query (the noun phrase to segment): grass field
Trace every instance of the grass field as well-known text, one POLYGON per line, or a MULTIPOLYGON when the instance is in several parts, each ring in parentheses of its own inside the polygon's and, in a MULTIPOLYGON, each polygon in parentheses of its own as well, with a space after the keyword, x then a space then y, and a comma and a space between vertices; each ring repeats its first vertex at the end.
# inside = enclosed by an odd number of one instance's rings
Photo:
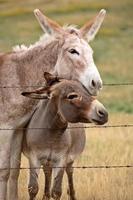
MULTIPOLYGON (((12 46, 23 43, 28 45, 38 40, 39 36, 43 34, 43 33, 33 14, 33 9, 37 8, 41 8, 45 14, 54 19, 62 25, 67 23, 76 24, 80 26, 84 24, 89 19, 97 13, 101 8, 105 8, 107 11, 107 16, 99 33, 93 42, 91 42, 94 52, 94 58, 97 66, 101 74, 102 78, 105 83, 133 82, 133 69, 132 65, 133 51, 133 24, 132 19, 133 15, 132 8, 133 3, 132 0, 119 0, 115 1, 107 0, 62 0, 63 1, 55 0, 22 0, 0 0, 0 51, 10 51, 12 46)), ((105 103, 108 108, 110 112, 114 112, 133 113, 133 105, 132 101, 133 97, 133 87, 122 86, 120 87, 104 87, 103 93, 101 91, 100 99, 105 103)))
MULTIPOLYGON (((107 129, 90 129, 86 130, 87 140, 85 149, 83 153, 75 163, 75 166, 80 166, 113 165, 122 165, 133 164, 133 138, 132 134, 133 132, 133 128, 111 128, 107 129)), ((125 168, 123 169, 75 169, 74 178, 75 182, 75 186, 78 200, 133 200, 133 168, 125 168)), ((23 200, 28 199, 27 184, 28 172, 25 170, 21 172, 19 188, 21 198, 18 200, 23 200)), ((131 115, 125 114, 126 115, 120 114, 113 115, 112 113, 110 121, 115 124, 127 123, 127 120, 130 124, 133 119, 131 115)), ((43 174, 41 172, 40 181, 40 191, 37 200, 40 200, 43 194, 43 190, 44 184, 43 174)), ((62 200, 67 200, 66 188, 67 184, 66 177, 64 179, 62 200)), ((27 167, 27 163, 26 159, 23 159, 22 166, 27 167)))
MULTIPOLYGON (((101 8, 105 8, 107 11, 107 16, 99 33, 91 45, 94 51, 94 56, 95 62, 98 67, 104 83, 122 83, 133 82, 133 10, 133 0, 119 0, 115 1, 109 0, 29 0, 0 0, 0 51, 10 51, 12 46, 23 43, 28 45, 37 41, 42 32, 33 14, 33 9, 40 8, 45 14, 63 25, 67 23, 76 24, 80 26, 97 13, 101 8)), ((133 128, 110 128, 108 129, 90 129, 86 130, 87 138, 87 142, 85 150, 81 157, 75 163, 76 166, 87 165, 122 165, 133 164, 133 128)), ((75 170, 75 183, 78 200, 133 200, 133 168, 129 169, 93 169, 75 170)), ((133 86, 121 86, 117 87, 105 86, 98 97, 105 105, 109 111, 110 115, 109 120, 109 124, 133 124, 133 86)), ((22 170, 20 178, 20 200, 27 200, 27 172, 22 170)), ((39 195, 42 195, 43 187, 43 180, 41 175, 40 181, 41 189, 39 195)), ((62 200, 66 200, 68 196, 64 192, 62 200)), ((24 159, 22 163, 23 166, 27 166, 27 161, 24 159)), ((66 187, 66 179, 64 179, 64 187, 66 187)), ((38 196, 37 200, 41 200, 41 196, 38 196)))

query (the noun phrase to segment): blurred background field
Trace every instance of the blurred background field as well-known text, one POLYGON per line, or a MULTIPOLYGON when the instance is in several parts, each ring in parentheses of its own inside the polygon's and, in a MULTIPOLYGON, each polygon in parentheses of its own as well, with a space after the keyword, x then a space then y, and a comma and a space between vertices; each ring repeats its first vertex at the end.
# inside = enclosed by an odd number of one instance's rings
MULTIPOLYGON (((77 24, 79 27, 92 17, 96 15, 99 10, 103 8, 107 10, 107 15, 99 33, 91 44, 94 51, 94 59, 102 77, 104 83, 133 83, 133 0, 119 0, 115 1, 109 0, 22 0, 0 0, 0 51, 11 51, 11 48, 17 44, 24 44, 28 45, 38 40, 43 33, 33 14, 33 10, 36 8, 40 8, 47 16, 57 21, 62 25, 67 24, 77 24)), ((107 129, 87 129, 87 144, 84 152, 75 165, 116 165, 133 164, 133 128, 111 128, 107 129)), ((76 170, 75 174, 77 194, 79 200, 133 200, 133 169, 93 169, 87 170, 76 170)), ((105 105, 109 111, 109 124, 133 124, 133 86, 117 86, 113 87, 105 85, 99 96, 99 98, 105 105)), ((22 171, 20 179, 20 199, 26 200, 26 172, 22 171)), ((67 199, 66 194, 63 195, 63 200, 67 199)), ((43 182, 41 179, 41 189, 43 186, 43 182)), ((22 165, 26 165, 25 160, 22 165)), ((41 199, 39 196, 37 200, 41 199)))
MULTIPOLYGON (((62 25, 67 24, 76 24, 80 26, 82 25, 93 16, 95 16, 101 8, 105 8, 107 11, 107 15, 102 27, 99 33, 91 44, 91 45, 94 50, 94 58, 97 66, 101 74, 102 78, 105 83, 110 83, 133 82, 133 68, 132 64, 133 54, 133 10, 133 0, 119 0, 115 1, 109 0, 62 0, 22 0, 0 0, 0 51, 10 51, 13 46, 17 44, 26 44, 28 45, 38 40, 40 35, 44 34, 43 33, 38 23, 34 16, 33 11, 36 8, 40 8, 45 14, 58 22, 62 25)), ((133 87, 129 86, 122 86, 118 87, 104 87, 103 91, 101 92, 100 97, 102 100, 110 110, 112 112, 133 113, 133 105, 132 101, 133 97, 133 87)))

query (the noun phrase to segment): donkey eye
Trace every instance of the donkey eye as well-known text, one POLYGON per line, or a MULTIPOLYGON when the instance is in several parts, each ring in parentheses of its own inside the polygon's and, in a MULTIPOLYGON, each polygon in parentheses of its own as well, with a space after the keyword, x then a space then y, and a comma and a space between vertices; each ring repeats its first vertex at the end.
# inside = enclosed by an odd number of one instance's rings
POLYGON ((67 97, 67 99, 71 99, 69 100, 80 97, 77 95, 79 94, 76 94, 72 93, 74 94, 69 94, 67 97))
POLYGON ((78 51, 74 49, 70 49, 69 52, 69 53, 74 54, 80 55, 79 54, 79 52, 78 51))

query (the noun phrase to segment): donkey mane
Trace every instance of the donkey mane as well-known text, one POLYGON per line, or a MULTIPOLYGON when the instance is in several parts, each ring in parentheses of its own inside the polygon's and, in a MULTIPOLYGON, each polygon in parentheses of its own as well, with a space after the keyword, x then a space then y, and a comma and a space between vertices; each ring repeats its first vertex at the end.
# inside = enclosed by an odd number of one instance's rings
MULTIPOLYGON (((35 47, 40 46, 44 46, 48 44, 53 40, 55 39, 55 35, 50 35, 46 33, 44 34, 40 37, 38 41, 33 44, 31 44, 28 46, 27 46, 23 44, 14 46, 12 49, 14 50, 12 51, 17 53, 18 52, 27 51, 33 49, 35 47)), ((77 33, 78 33, 77 25, 71 25, 65 24, 63 27, 63 28, 67 33, 67 31, 69 32, 73 31, 77 33)))

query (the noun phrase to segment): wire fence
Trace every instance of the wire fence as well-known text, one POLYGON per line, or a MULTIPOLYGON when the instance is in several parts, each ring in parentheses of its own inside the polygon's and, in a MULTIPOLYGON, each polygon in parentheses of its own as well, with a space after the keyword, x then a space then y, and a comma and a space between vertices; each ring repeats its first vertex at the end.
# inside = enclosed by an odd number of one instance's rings
MULTIPOLYGON (((73 166, 70 168, 77 169, 114 169, 129 168, 127 169, 132 168, 133 170, 133 164, 129 164, 125 165, 97 165, 81 166, 73 166)), ((133 124, 122 124, 120 125, 115 125, 93 126, 87 126, 83 127, 83 126, 72 127, 68 127, 68 129, 73 129, 78 128, 76 129, 83 128, 87 128, 85 129, 92 128, 119 128, 123 127, 121 128, 133 127, 133 124)), ((0 168, 0 170, 10 170, 8 169, 13 170, 30 170, 43 169, 43 166, 39 167, 16 167, 4 168, 0 168)), ((49 129, 47 128, 18 128, 18 130, 30 129, 32 130, 36 129, 34 130, 49 129)), ((52 167, 52 169, 57 168, 61 168, 66 169, 66 167, 59 166, 57 167, 52 167)), ((1 130, 17 130, 15 129, 0 129, 1 130)), ((47 169, 44 170, 48 170, 50 169, 48 166, 47 169)))
MULTIPOLYGON (((92 165, 88 166, 73 166, 70 168, 77 169, 112 169, 127 168, 133 168, 133 165, 97 165, 93 166, 92 165)), ((41 167, 18 167, 4 168, 0 168, 0 170, 10 170, 8 169, 13 170, 19 170, 17 169, 21 170, 25 170, 30 169, 28 170, 37 169, 44 169, 42 165, 41 167)), ((66 167, 58 166, 57 167, 53 166, 52 169, 66 169, 66 167)), ((51 168, 47 166, 46 170, 48 170, 51 168)))
MULTIPOLYGON (((133 168, 133 165, 131 164, 127 164, 129 165, 99 165, 81 166, 72 166, 73 169, 112 169, 129 168, 133 168)), ((88 129, 99 128, 97 129, 106 128, 129 128, 133 127, 133 124, 117 124, 115 125, 102 125, 104 126, 97 125, 91 126, 93 125, 87 126, 81 126, 71 127, 73 126, 66 128, 69 129, 78 129, 83 128, 88 129)), ((8 86, 0 85, 0 88, 6 89, 9 88, 28 88, 32 87, 35 88, 40 87, 44 87, 41 85, 30 85, 16 86, 12 85, 8 86)), ((2 129, 3 131, 12 130, 28 130, 26 129, 35 130, 50 129, 52 128, 45 127, 41 128, 37 127, 35 128, 0 128, 0 132, 2 129)), ((39 169, 43 169, 43 166, 39 167, 35 167, 33 168, 27 167, 18 167, 4 168, 0 168, 0 170, 18 170, 16 169, 22 170, 39 169)), ((128 82, 124 83, 105 83, 102 85, 107 86, 133 86, 133 82, 128 82)), ((57 167, 51 167, 54 168, 63 168, 65 169, 66 167, 59 166, 57 167)))
POLYGON ((125 83, 105 83, 102 85, 107 86, 133 86, 133 83, 131 82, 127 83, 129 82, 125 83))
MULTIPOLYGON (((21 85, 23 86, 15 85, 0 85, 0 88, 6 89, 9 88, 7 89, 14 88, 28 88, 32 87, 35 88, 40 87, 44 87, 44 85, 21 85)), ((104 83, 103 86, 133 86, 133 82, 126 82, 124 83, 104 83)))
MULTIPOLYGON (((96 125, 92 126, 94 125, 86 126, 79 126, 73 127, 75 126, 67 127, 67 129, 82 129, 80 128, 88 129, 99 128, 97 129, 101 128, 99 129, 106 128, 128 128, 126 127, 130 128, 133 127, 133 124, 121 124, 119 125, 102 125, 104 126, 98 125, 96 125)), ((0 128, 0 131, 16 130, 62 130, 61 128, 55 129, 54 127, 54 129, 47 127, 43 127, 39 128, 41 127, 28 128, 24 127, 23 128, 19 127, 21 128, 0 128)))

